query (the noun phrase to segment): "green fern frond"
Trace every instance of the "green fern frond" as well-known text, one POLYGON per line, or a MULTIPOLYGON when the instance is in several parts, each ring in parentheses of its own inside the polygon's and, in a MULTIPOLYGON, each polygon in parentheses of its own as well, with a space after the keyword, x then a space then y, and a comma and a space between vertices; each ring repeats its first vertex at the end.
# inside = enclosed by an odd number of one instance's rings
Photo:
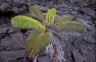
POLYGON ((74 31, 78 32, 82 32, 81 33, 85 31, 85 29, 79 22, 71 21, 69 22, 61 22, 63 23, 60 22, 56 23, 57 28, 60 30, 64 30, 70 32, 74 31))
POLYGON ((30 17, 21 15, 17 15, 19 16, 16 16, 11 19, 11 23, 12 23, 14 27, 22 29, 32 29, 41 30, 39 29, 44 30, 46 29, 46 27, 42 25, 39 21, 35 20, 30 17))
POLYGON ((35 15, 35 17, 39 19, 40 20, 44 19, 45 17, 41 11, 36 7, 34 6, 30 6, 29 9, 30 12, 35 15))
POLYGON ((73 17, 74 16, 68 15, 63 15, 60 19, 60 21, 65 21, 63 22, 67 21, 65 22, 69 21, 72 21, 73 17))
POLYGON ((54 8, 50 9, 49 9, 46 16, 46 21, 49 25, 53 23, 56 15, 56 9, 54 8))
POLYGON ((27 56, 30 58, 35 58, 38 54, 44 50, 49 43, 50 41, 50 37, 48 31, 47 33, 40 31, 36 31, 32 33, 27 37, 26 50, 27 56))

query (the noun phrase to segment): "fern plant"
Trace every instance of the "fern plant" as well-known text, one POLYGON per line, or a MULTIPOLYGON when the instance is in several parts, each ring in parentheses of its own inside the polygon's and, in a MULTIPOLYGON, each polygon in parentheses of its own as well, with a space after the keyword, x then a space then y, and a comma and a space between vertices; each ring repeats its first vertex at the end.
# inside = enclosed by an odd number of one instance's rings
POLYGON ((78 22, 72 21, 73 16, 72 18, 72 16, 64 15, 60 17, 59 21, 56 21, 55 17, 56 15, 56 10, 55 8, 49 9, 46 15, 46 17, 44 17, 44 15, 39 9, 34 6, 30 6, 32 7, 29 7, 29 9, 31 12, 32 13, 36 16, 36 18, 40 19, 38 20, 34 19, 30 17, 22 15, 19 15, 12 18, 11 21, 12 25, 17 28, 22 29, 35 29, 36 31, 31 33, 27 38, 26 41, 26 53, 28 58, 32 59, 32 58, 34 59, 38 54, 44 50, 49 43, 51 38, 51 34, 53 34, 49 32, 53 32, 51 31, 54 30, 49 27, 47 27, 53 24, 55 27, 56 25, 55 29, 62 30, 67 30, 71 31, 84 32, 85 30, 85 28, 78 22), (39 22, 41 21, 38 21, 43 19, 45 21, 39 22), (45 22, 45 24, 41 23, 44 22, 45 22), (57 22, 54 22, 55 21, 57 22))

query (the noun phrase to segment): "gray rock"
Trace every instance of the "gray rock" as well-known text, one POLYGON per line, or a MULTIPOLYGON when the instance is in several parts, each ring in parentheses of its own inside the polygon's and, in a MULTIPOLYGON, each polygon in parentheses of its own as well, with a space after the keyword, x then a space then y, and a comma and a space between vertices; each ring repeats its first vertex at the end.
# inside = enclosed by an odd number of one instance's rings
MULTIPOLYGON (((95 62, 95 52, 94 48, 96 47, 95 43, 88 42, 82 39, 85 37, 82 37, 82 34, 79 34, 79 37, 77 34, 79 33, 75 33, 74 36, 71 32, 70 34, 63 34, 59 36, 61 36, 60 41, 64 52, 64 56, 66 60, 66 62, 95 62)), ((92 39, 91 38, 91 40, 92 40, 92 39)))
POLYGON ((25 51, 23 50, 18 50, 16 51, 0 51, 0 62, 26 62, 25 56, 26 58, 25 51))
POLYGON ((2 34, 6 33, 6 32, 8 29, 4 27, 0 26, 0 34, 2 34))
POLYGON ((7 37, 5 37, 5 38, 1 40, 0 46, 2 49, 0 50, 15 50, 13 49, 17 50, 20 49, 24 49, 25 45, 25 41, 22 34, 17 32, 18 33, 10 34, 12 35, 7 35, 7 37))
POLYGON ((27 0, 4 0, 6 1, 0 0, 0 12, 10 12, 15 14, 19 14, 22 13, 27 12, 28 8, 29 5, 33 3, 30 3, 33 1, 29 0, 31 1, 27 0))
POLYGON ((23 34, 18 31, 12 30, 12 28, 4 27, 2 27, 0 33, 1 31, 0 36, 1 34, 0 46, 0 50, 15 50, 24 49, 25 47, 25 41, 23 37, 23 34))
POLYGON ((51 62, 48 60, 50 60, 48 56, 40 56, 39 58, 38 56, 38 61, 41 62, 51 62))
POLYGON ((24 50, 25 48, 25 41, 23 37, 23 34, 19 31, 9 27, 1 26, 0 27, 0 62, 25 62, 26 61, 26 57, 25 59, 26 55, 24 50))
POLYGON ((47 7, 43 7, 43 6, 36 5, 37 8, 40 8, 38 9, 44 12, 45 12, 49 9, 47 7))

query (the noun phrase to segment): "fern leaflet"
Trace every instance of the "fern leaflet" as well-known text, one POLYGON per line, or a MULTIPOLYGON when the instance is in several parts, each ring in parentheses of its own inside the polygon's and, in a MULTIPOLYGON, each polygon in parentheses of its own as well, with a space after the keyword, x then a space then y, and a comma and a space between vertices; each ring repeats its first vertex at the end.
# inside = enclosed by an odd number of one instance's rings
POLYGON ((71 32, 69 31, 73 32, 72 31, 80 32, 84 32, 85 30, 85 28, 78 22, 71 21, 69 22, 61 22, 63 23, 60 22, 56 23, 56 25, 59 30, 63 30, 67 31, 71 32))
POLYGON ((50 40, 50 37, 48 31, 47 33, 40 31, 36 31, 34 32, 28 36, 26 42, 27 40, 26 47, 26 52, 28 57, 30 58, 34 58, 41 52, 45 49, 48 44, 50 40))
POLYGON ((42 25, 39 21, 36 20, 31 18, 31 17, 21 15, 17 15, 19 16, 16 16, 11 19, 11 23, 12 23, 14 27, 22 29, 32 29, 41 30, 45 30, 46 28, 46 27, 42 25))
POLYGON ((65 22, 69 21, 72 21, 73 17, 74 16, 68 15, 63 15, 60 20, 61 21, 65 21, 63 22, 67 21, 65 22))
POLYGON ((53 23, 56 15, 56 9, 54 8, 50 9, 49 9, 46 16, 46 21, 49 25, 53 23))
POLYGON ((30 6, 29 9, 30 12, 36 16, 36 19, 37 17, 40 21, 41 20, 45 18, 43 14, 38 8, 34 6, 30 6))

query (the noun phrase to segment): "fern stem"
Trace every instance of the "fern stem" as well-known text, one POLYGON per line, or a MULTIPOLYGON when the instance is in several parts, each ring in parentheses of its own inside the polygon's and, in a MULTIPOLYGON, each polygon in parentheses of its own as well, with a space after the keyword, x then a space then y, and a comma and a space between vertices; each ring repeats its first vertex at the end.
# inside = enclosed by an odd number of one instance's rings
POLYGON ((62 62, 66 62, 66 59, 64 57, 64 53, 60 44, 59 40, 53 36, 53 34, 51 30, 50 32, 51 40, 51 44, 49 44, 46 49, 46 53, 47 51, 49 55, 50 53, 49 57, 50 55, 50 60, 53 62, 58 62, 59 61, 60 62, 64 61, 62 62), (50 46, 51 45, 51 48, 50 46), (55 61, 55 59, 56 59, 56 60, 55 61))

